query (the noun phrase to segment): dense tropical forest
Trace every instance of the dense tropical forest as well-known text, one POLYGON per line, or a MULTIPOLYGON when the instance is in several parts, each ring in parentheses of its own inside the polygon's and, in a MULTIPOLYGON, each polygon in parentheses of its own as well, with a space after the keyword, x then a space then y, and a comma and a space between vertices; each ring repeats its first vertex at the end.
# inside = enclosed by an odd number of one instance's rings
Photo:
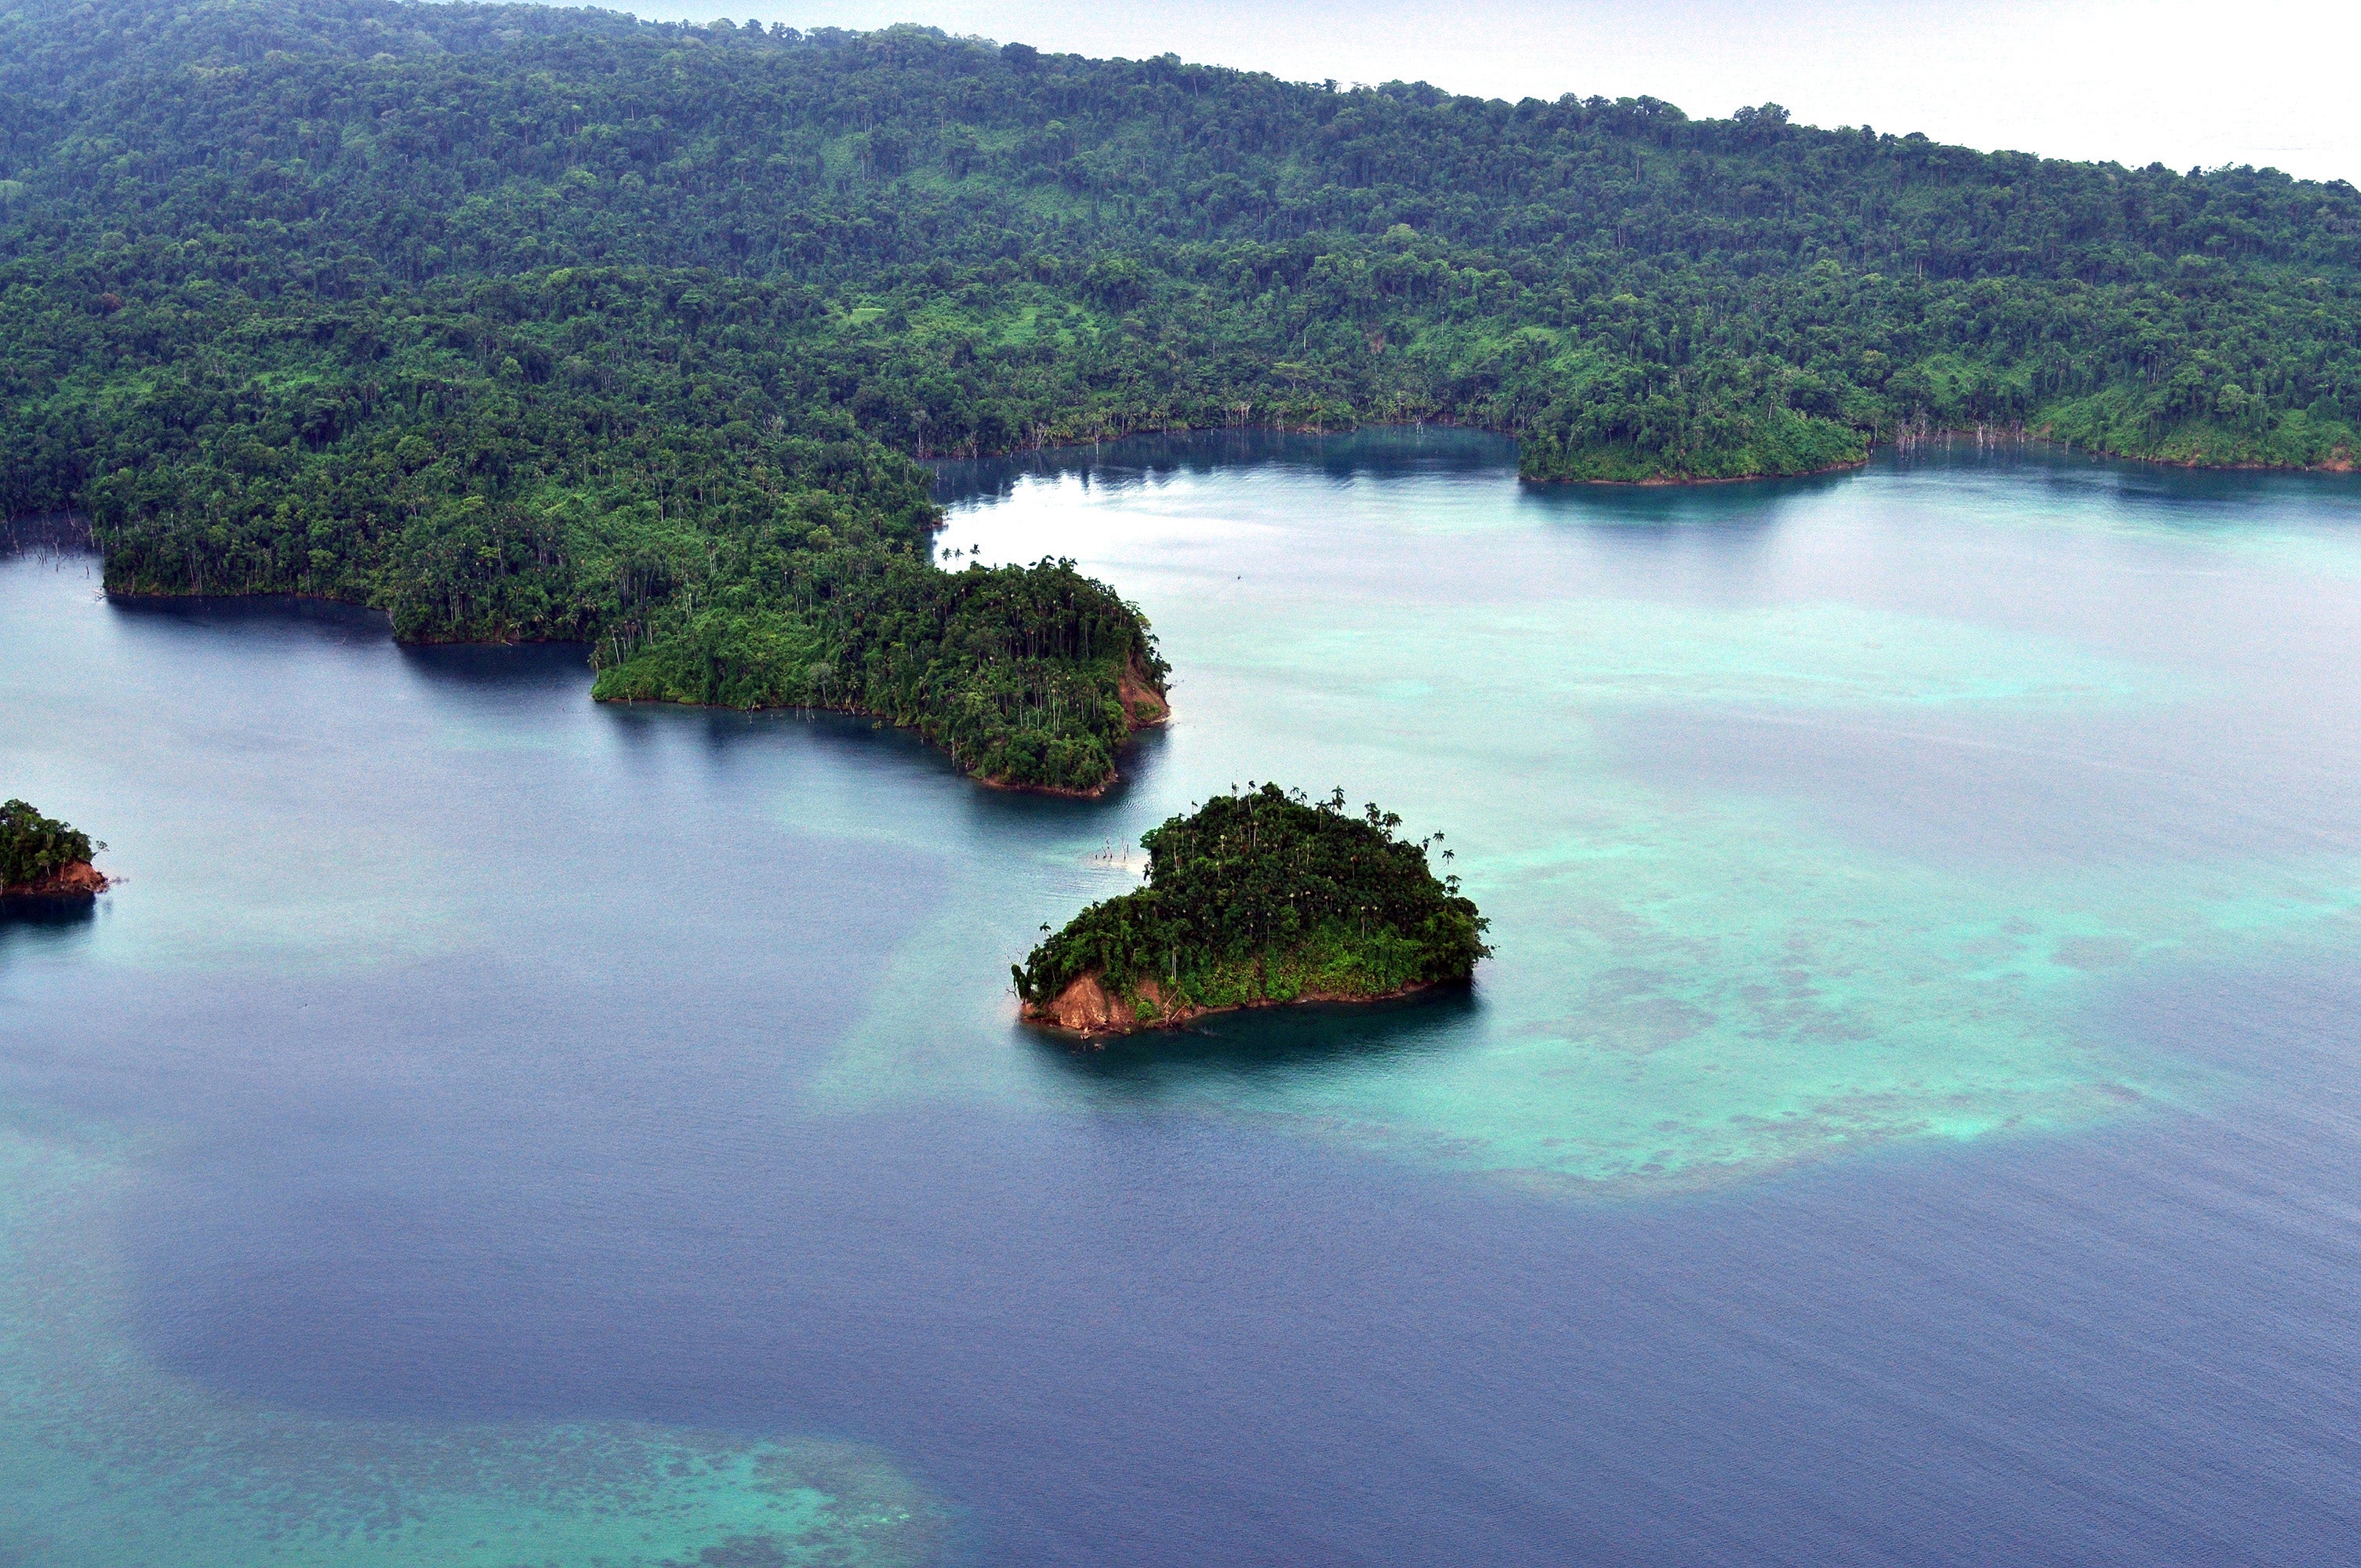
POLYGON ((1427 859, 1434 839, 1409 842, 1395 837, 1401 818, 1369 804, 1359 817, 1346 812, 1342 790, 1319 802, 1267 783, 1240 794, 1216 795, 1188 816, 1175 816, 1140 839, 1150 858, 1146 885, 1134 892, 1091 905, 1011 970, 1029 1016, 1096 1032, 1177 1023, 1210 1011, 1306 999, 1347 1000, 1386 996, 1437 982, 1467 979, 1488 950, 1482 940, 1488 924, 1451 876, 1437 880, 1427 859))
POLYGON ((928 459, 1167 428, 1448 419, 1513 431, 1529 477, 1635 480, 1795 473, 1860 460, 1871 444, 1937 427, 2028 428, 2117 454, 2203 463, 2349 466, 2361 404, 2361 194, 2265 170, 2175 171, 1974 152, 1909 135, 1796 126, 1773 104, 1704 120, 1653 99, 1483 102, 1420 83, 1345 89, 1158 60, 1095 60, 907 27, 868 33, 641 23, 610 12, 390 0, 0 0, 0 507, 90 517, 117 590, 317 593, 383 606, 405 639, 582 638, 606 696, 851 707, 918 724, 985 776, 1083 789, 1097 784, 1164 673, 1146 627, 1115 592, 1060 564, 946 575, 930 565, 928 459))
POLYGON ((70 868, 87 865, 101 846, 82 831, 59 819, 49 817, 23 799, 11 799, 0 804, 0 892, 13 893, 49 888, 70 868))

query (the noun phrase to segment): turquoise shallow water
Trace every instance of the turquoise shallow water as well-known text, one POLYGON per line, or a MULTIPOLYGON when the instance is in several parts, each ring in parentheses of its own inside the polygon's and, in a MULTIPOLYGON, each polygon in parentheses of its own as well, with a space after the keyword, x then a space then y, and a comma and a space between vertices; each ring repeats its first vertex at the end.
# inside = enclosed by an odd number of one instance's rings
POLYGON ((2331 1557, 2358 1522, 2355 996, 2361 758, 2361 499, 2342 480, 2140 471, 2038 453, 1950 454, 1815 481, 1628 493, 1520 487, 1506 444, 1458 432, 1327 439, 1181 438, 946 471, 946 561, 1071 555, 1143 604, 1176 667, 1176 717, 1099 804, 983 792, 908 739, 849 721, 591 706, 578 650, 397 650, 376 618, 322 606, 107 604, 76 554, 0 562, 0 786, 94 826, 125 883, 93 910, 15 911, 0 938, 0 1563, 2178 1562, 2331 1557), (1499 947, 1470 993, 1394 1008, 1234 1018, 1176 1039, 1078 1054, 1016 1028, 1005 974, 1041 925, 1131 883, 1138 832, 1211 791, 1264 777, 1382 802, 1445 840, 1499 947))
MULTIPOLYGON (((2310 814, 2344 787, 2315 731, 2352 717, 2341 670, 2322 687, 2243 638, 2241 593, 2316 599, 2323 578, 2349 614, 2356 548, 2342 489, 2290 485, 2256 538, 2226 522, 2201 480, 2191 494, 2059 460, 1886 468, 1870 479, 1634 494, 1518 488, 1452 434, 1433 438, 1421 485, 1374 479, 1330 447, 1332 472, 1202 470, 1185 461, 1005 474, 1005 491, 961 509, 943 548, 992 560, 1067 553, 1139 594, 1175 653, 1180 718, 1110 827, 1120 840, 1212 788, 1258 776, 1383 797, 1419 830, 1444 829, 1469 889, 1496 920, 1499 952, 1465 1014, 1417 1033, 1428 1049, 1236 1079, 1183 1070, 1162 1091, 1437 1162, 1566 1188, 1710 1182, 1884 1141, 2048 1132, 2204 1100, 2220 1075, 2125 1042, 2098 1009, 2129 977, 2286 950, 2345 952, 2361 888, 2348 809, 2310 814), (2218 641, 2170 622, 2229 578, 2218 641)), ((944 948, 961 947, 998 898, 983 884, 941 927, 944 948)), ((889 1013, 887 1058, 925 1029, 889 1013)), ((1384 433, 1375 449, 1418 454, 1418 438, 1384 433)))

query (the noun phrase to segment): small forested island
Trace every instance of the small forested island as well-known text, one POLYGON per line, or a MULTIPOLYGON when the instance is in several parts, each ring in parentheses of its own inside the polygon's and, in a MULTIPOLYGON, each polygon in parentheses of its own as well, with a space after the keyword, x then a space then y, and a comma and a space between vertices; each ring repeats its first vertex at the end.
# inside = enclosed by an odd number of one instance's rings
POLYGON ((1087 1037, 1179 1025, 1211 1013, 1292 1003, 1374 1001, 1467 979, 1489 950, 1482 939, 1488 924, 1450 875, 1438 880, 1426 859, 1433 839, 1409 842, 1394 836, 1401 818, 1370 804, 1358 817, 1346 812, 1342 790, 1321 801, 1267 784, 1240 794, 1217 795, 1188 816, 1175 816, 1140 838, 1149 858, 1146 886, 1085 909, 1012 970, 1025 1018, 1087 1037))
POLYGON ((989 784, 1086 796, 1100 794, 1116 776, 1115 756, 1133 730, 1162 723, 1170 713, 1163 685, 1169 671, 1139 611, 1063 560, 1027 568, 945 570, 869 540, 849 548, 796 538, 790 524, 780 538, 757 543, 750 568, 713 585, 702 604, 694 593, 609 629, 593 695, 603 701, 654 700, 741 707, 806 707, 881 716, 947 748, 962 769, 989 784))
POLYGON ((381 607, 403 641, 584 641, 602 699, 835 707, 914 726, 988 782, 1088 792, 1105 784, 1125 736, 1162 715, 1164 666, 1137 612, 1062 561, 947 574, 931 564, 931 460, 1157 431, 1443 421, 1510 432, 1527 479, 1662 483, 1813 473, 1946 430, 2044 434, 2097 452, 2198 465, 2352 467, 2361 411, 2361 192, 2246 167, 2189 171, 1980 151, 1863 126, 1802 126, 1773 104, 1700 119, 1654 97, 1485 100, 1417 82, 1348 88, 1156 58, 1104 60, 906 26, 862 33, 454 0, 16 0, 0 19, 0 513, 86 516, 112 592, 308 594, 381 607))
POLYGON ((22 798, 0 803, 0 896, 93 894, 106 890, 109 880, 91 864, 96 851, 104 847, 60 819, 48 817, 22 798))

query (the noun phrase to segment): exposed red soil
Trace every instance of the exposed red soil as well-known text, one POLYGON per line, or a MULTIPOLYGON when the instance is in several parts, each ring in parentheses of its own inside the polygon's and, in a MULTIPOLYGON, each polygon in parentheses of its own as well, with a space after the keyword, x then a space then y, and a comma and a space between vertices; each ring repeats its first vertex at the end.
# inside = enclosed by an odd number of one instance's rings
POLYGON ((1268 999, 1213 1009, 1175 1003, 1153 978, 1139 981, 1135 993, 1157 1011, 1149 1018, 1117 1018, 1118 1003, 1105 988, 1098 972, 1079 976, 1054 1000, 1023 1005, 1020 1014, 1026 1021, 1077 1036, 1084 1043, 1102 1047, 1106 1038, 1147 1031, 1177 1029, 1206 1016, 1247 1010, 1312 1003, 1355 1003, 1393 1001, 1433 988, 1434 982, 1419 982, 1380 993, 1307 992, 1285 1001, 1268 999))
POLYGON ((106 891, 110 880, 87 861, 75 861, 68 864, 42 882, 0 885, 0 896, 26 896, 92 894, 106 891))
POLYGON ((1118 678, 1118 696, 1133 729, 1157 727, 1166 723, 1171 714, 1165 691, 1154 685, 1135 659, 1130 659, 1118 678))

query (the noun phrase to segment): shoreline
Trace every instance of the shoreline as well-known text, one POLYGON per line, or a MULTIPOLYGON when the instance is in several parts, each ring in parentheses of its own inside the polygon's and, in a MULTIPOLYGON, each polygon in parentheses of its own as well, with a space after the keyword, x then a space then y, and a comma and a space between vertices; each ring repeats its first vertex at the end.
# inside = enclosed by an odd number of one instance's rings
MULTIPOLYGON (((1203 1018, 1246 1012, 1320 1004, 1350 1006, 1400 1001, 1464 981, 1421 981, 1380 993, 1308 992, 1286 999, 1268 998, 1213 1007, 1188 1006, 1166 1012, 1152 1019, 1116 1024, 1106 1010, 1111 999, 1095 973, 1079 978, 1049 1004, 1019 1003, 1018 1022, 1050 1035, 1101 1049, 1107 1040, 1150 1033, 1179 1031, 1203 1018), (1061 1007, 1082 1013, 1082 1022, 1069 1022, 1059 1014, 1061 1007), (1092 1021, 1093 1014, 1105 1017, 1105 1022, 1092 1021)), ((1150 1000, 1160 1001, 1161 988, 1152 980, 1146 984, 1150 1000)))
POLYGON ((1793 472, 1708 477, 1660 477, 1636 480, 1517 476, 1521 484, 1547 485, 1583 485, 1625 489, 1693 487, 1770 482, 1805 478, 1861 469, 1871 463, 1876 450, 1873 446, 1869 456, 1793 472))
MULTIPOLYGON (((931 466, 996 461, 1155 437, 1229 434, 1348 435, 1363 430, 1416 430, 1430 427, 1476 431, 1517 440, 1515 432, 1466 421, 1437 418, 1426 420, 1363 422, 1333 428, 1305 424, 1170 426, 1139 429, 1122 435, 1099 436, 1012 448, 974 457, 917 459, 931 466)), ((1518 474, 1519 482, 1539 485, 1588 485, 1628 489, 1748 483, 1811 477, 1867 467, 1881 451, 1905 451, 1898 434, 1868 442, 1865 456, 1795 472, 1618 479, 1544 477, 1518 474)), ((2361 471, 2361 455, 2317 464, 2235 463, 2151 456, 2085 447, 2085 451, 2105 460, 2200 471, 2348 475, 2361 471)), ((1950 426, 1916 432, 1910 445, 1975 438, 1973 426, 1950 426)), ((2067 448, 2072 444, 2051 435, 2026 434, 2008 444, 2033 442, 2067 448)))
MULTIPOLYGON (((598 697, 594 695, 591 701, 611 707, 638 707, 643 699, 651 707, 732 713, 823 713, 849 718, 867 718, 873 726, 908 731, 926 745, 950 758, 958 775, 984 787, 1005 792, 1086 801, 1099 800, 1123 781, 1120 767, 1112 768, 1104 779, 1088 789, 1022 783, 978 773, 969 769, 950 748, 926 736, 917 725, 898 722, 890 716, 851 705, 796 704, 740 707, 663 698, 598 697)), ((1164 692, 1144 682, 1134 684, 1128 667, 1119 680, 1118 690, 1129 725, 1126 740, 1144 730, 1161 729, 1169 723, 1172 711, 1164 692), (1139 696, 1152 696, 1159 708, 1155 717, 1144 720, 1134 716, 1133 702, 1139 696)), ((405 644, 412 646, 522 646, 518 643, 434 644, 405 644)))
POLYGON ((36 883, 0 884, 0 898, 88 897, 109 891, 115 882, 88 861, 74 861, 67 864, 43 881, 36 883))
POLYGON ((1087 789, 1054 785, 1024 784, 961 771, 961 775, 983 787, 1011 794, 1032 795, 1056 798, 1092 801, 1102 799, 1120 780, 1119 773, 1113 773, 1098 784, 1087 789))

